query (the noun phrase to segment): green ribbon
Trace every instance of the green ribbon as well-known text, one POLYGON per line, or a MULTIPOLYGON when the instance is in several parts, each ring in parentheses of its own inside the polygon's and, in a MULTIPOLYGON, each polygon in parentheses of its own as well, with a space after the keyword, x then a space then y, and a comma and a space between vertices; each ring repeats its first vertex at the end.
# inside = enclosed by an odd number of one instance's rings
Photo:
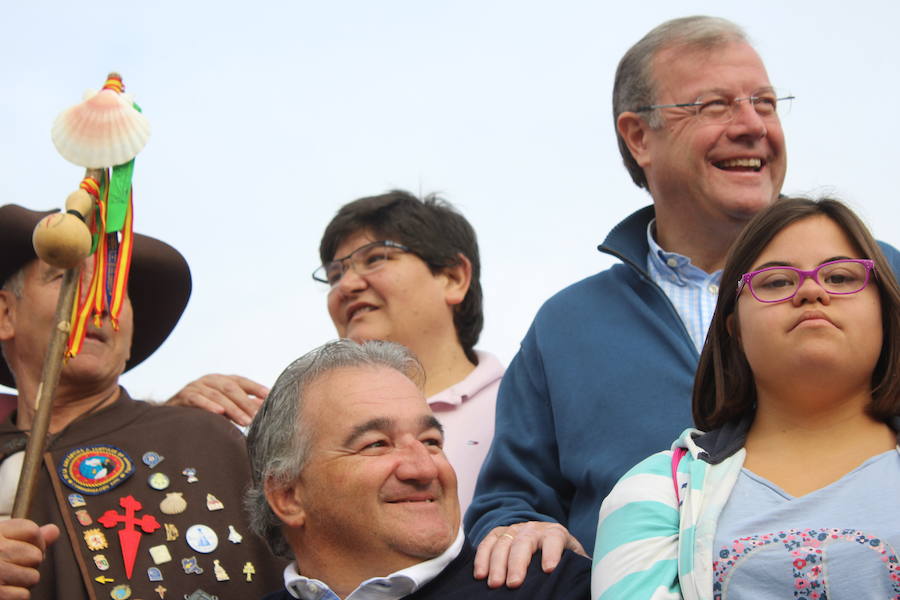
POLYGON ((134 158, 128 162, 113 167, 110 182, 107 211, 106 233, 122 231, 124 224, 129 202, 134 166, 134 158))
MULTIPOLYGON (((134 158, 128 162, 113 167, 110 182, 107 211, 107 223, 106 232, 109 233, 121 231, 124 225, 130 199, 134 166, 134 158)), ((134 102, 132 105, 138 112, 142 112, 141 108, 134 102)))

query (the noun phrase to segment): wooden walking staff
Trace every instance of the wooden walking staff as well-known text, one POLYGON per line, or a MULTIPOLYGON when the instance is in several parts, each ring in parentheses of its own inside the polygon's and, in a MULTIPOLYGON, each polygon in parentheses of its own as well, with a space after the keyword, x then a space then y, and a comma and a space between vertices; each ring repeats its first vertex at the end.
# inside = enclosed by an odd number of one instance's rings
POLYGON ((126 293, 133 237, 131 182, 135 157, 149 139, 149 125, 136 104, 126 94, 119 74, 110 73, 102 90, 87 95, 85 101, 66 110, 56 119, 50 136, 63 158, 88 169, 79 188, 66 199, 66 212, 48 215, 36 225, 33 241, 37 256, 46 263, 65 270, 35 404, 35 412, 12 512, 12 518, 27 518, 41 466, 56 389, 65 360, 75 356, 81 348, 88 320, 93 316, 97 325, 108 315, 113 328, 118 329, 118 316, 126 293), (85 286, 81 276, 83 261, 93 254, 94 268, 90 283, 85 286))
POLYGON ((67 212, 49 215, 39 222, 35 229, 33 241, 37 255, 45 262, 65 271, 53 322, 54 326, 44 361, 40 384, 38 388, 31 433, 26 446, 25 457, 12 513, 12 518, 25 518, 31 503, 47 436, 54 394, 58 383, 71 327, 70 322, 79 273, 83 260, 89 256, 91 249, 91 234, 83 219, 93 209, 93 203, 86 192, 72 194, 66 204, 67 212))

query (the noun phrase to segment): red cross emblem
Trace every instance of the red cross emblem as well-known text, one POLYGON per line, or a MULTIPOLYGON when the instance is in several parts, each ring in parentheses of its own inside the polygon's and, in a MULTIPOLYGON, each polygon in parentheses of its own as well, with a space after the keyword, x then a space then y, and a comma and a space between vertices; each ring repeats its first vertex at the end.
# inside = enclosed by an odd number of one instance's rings
POLYGON ((123 516, 112 510, 107 511, 96 520, 107 528, 112 528, 118 523, 123 523, 123 528, 118 532, 127 578, 131 578, 134 565, 140 541, 141 533, 135 529, 136 524, 145 533, 151 533, 161 527, 153 515, 145 515, 140 518, 135 518, 135 513, 142 509, 142 504, 130 495, 120 499, 119 503, 125 512, 123 516))

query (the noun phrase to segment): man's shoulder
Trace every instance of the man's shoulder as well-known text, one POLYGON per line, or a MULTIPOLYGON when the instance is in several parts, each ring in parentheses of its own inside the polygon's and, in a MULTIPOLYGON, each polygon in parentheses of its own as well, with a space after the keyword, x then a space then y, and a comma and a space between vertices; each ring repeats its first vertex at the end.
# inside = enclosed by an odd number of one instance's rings
POLYGON ((566 549, 556 568, 550 573, 545 573, 541 565, 542 557, 541 553, 536 553, 531 561, 526 579, 521 589, 528 598, 587 598, 590 590, 591 560, 566 549))
POLYGON ((573 305, 580 304, 588 300, 612 294, 620 294, 623 286, 627 286, 635 275, 633 269, 621 263, 617 263, 604 270, 584 278, 571 284, 552 295, 542 306, 541 311, 547 310, 551 311, 565 309, 573 305))
MULTIPOLYGON (((537 553, 532 558, 525 581, 520 588, 512 590, 505 587, 494 589, 489 588, 484 580, 477 580, 473 577, 474 561, 474 552, 467 546, 461 553, 437 578, 417 592, 403 600, 476 600, 482 598, 489 600, 500 600, 510 597, 521 597, 539 600, 575 599, 587 598, 589 593, 591 561, 586 558, 569 551, 565 552, 557 568, 552 573, 545 573, 541 566, 541 554, 537 553)), ((276 600, 279 596, 274 596, 265 600, 276 600)))
POLYGON ((174 426, 181 430, 188 429, 201 432, 205 439, 223 437, 238 439, 243 437, 238 429, 226 418, 198 408, 164 405, 147 402, 136 402, 144 406, 141 418, 141 426, 152 425, 158 427, 174 426))
POLYGON ((882 241, 877 241, 882 251, 894 270, 895 274, 900 278, 900 252, 892 245, 882 241))

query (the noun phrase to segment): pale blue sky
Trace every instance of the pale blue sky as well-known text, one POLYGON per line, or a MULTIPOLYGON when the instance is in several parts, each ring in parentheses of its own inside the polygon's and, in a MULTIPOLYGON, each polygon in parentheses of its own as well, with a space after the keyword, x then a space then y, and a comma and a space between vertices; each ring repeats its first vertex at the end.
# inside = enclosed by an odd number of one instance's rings
POLYGON ((880 238, 900 244, 896 185, 900 54, 895 30, 900 10, 889 2, 672 2, 608 3, 568 0, 549 2, 507 1, 183 2, 14 3, 5 8, 0 119, 3 200, 38 208, 60 207, 82 173, 58 156, 48 136, 54 117, 87 89, 100 87, 108 70, 118 70, 152 124, 153 136, 135 166, 136 228, 174 244, 186 255, 194 271, 194 295, 179 327, 158 353, 123 379, 134 396, 165 398, 190 379, 212 371, 242 373, 268 385, 289 361, 335 335, 325 309, 325 293, 311 281, 320 233, 340 204, 398 186, 416 192, 440 191, 463 211, 480 233, 487 320, 480 347, 510 361, 539 304, 557 290, 610 264, 594 248, 617 221, 650 200, 630 182, 616 150, 609 101, 614 67, 623 52, 653 26, 671 17, 708 13, 732 19, 746 28, 767 64, 773 84, 798 96, 784 122, 790 157, 785 193, 835 193, 860 211, 880 238))

